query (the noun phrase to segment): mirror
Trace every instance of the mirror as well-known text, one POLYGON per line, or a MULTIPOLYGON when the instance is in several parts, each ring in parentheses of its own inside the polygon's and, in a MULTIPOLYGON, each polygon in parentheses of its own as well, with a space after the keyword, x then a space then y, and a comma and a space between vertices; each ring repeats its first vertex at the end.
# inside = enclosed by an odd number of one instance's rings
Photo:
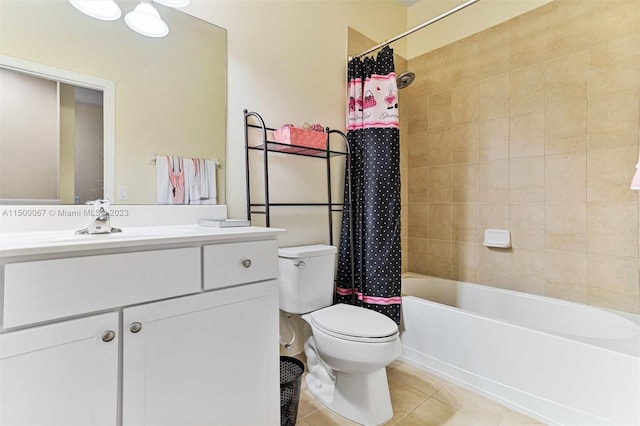
MULTIPOLYGON (((98 21, 79 12, 67 0, 1 0, 0 5, 0 61, 13 70, 35 73, 27 68, 36 63, 40 68, 39 77, 60 81, 59 98, 63 100, 65 87, 70 85, 102 91, 104 96, 104 196, 115 203, 134 204, 155 204, 157 199, 155 155, 167 155, 216 160, 220 163, 216 173, 217 203, 225 203, 224 167, 225 163, 226 78, 226 30, 171 8, 154 3, 170 30, 169 35, 158 39, 144 37, 129 29, 122 18, 114 22, 98 21)), ((69 179, 69 169, 77 171, 63 160, 64 145, 52 148, 59 153, 57 176, 61 183, 58 196, 66 205, 77 201, 65 194, 62 179, 69 179)), ((117 0, 124 14, 136 7, 137 1, 117 0)), ((24 155, 18 167, 37 171, 30 156, 24 155)), ((15 182, 18 201, 34 198, 22 192, 20 182, 15 182)), ((1 144, 12 144, 3 134, 1 144)))

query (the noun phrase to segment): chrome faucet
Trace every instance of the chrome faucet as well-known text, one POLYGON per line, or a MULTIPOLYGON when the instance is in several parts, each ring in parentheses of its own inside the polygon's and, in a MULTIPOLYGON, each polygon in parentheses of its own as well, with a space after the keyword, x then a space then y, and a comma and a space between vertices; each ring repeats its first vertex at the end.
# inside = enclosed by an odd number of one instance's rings
POLYGON ((93 209, 95 218, 89 226, 85 228, 76 231, 75 234, 101 234, 123 232, 120 228, 111 227, 110 222, 110 216, 109 212, 110 204, 109 200, 96 200, 85 203, 88 205, 93 205, 93 209))

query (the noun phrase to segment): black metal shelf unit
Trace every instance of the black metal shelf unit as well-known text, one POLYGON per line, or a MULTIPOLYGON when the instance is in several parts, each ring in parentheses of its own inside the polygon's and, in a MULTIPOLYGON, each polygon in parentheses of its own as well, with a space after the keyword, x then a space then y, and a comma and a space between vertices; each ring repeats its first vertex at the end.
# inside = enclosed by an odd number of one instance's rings
MULTIPOLYGON (((333 246, 333 213, 338 212, 349 215, 349 221, 351 222, 350 200, 347 199, 339 203, 334 202, 332 198, 331 158, 344 155, 347 171, 350 166, 350 153, 349 144, 346 136, 342 131, 326 128, 326 142, 325 149, 319 149, 281 143, 269 140, 268 133, 277 130, 266 126, 262 117, 257 112, 250 112, 244 109, 245 137, 246 186, 247 208, 247 217, 249 221, 254 214, 265 215, 265 225, 270 228, 271 220, 271 207, 327 207, 329 230, 329 244, 333 246), (270 200, 269 187, 269 153, 320 158, 326 160, 327 192, 327 203, 275 203, 270 200), (249 150, 263 151, 264 191, 264 203, 253 203, 251 196, 249 150), (331 149, 330 142, 332 135, 337 135, 342 138, 344 145, 344 150, 337 150, 331 149), (261 143, 257 145, 250 145, 250 129, 261 132, 261 143)), ((345 173, 347 184, 350 190, 350 173, 345 173)), ((349 189, 348 194, 352 193, 349 189)))

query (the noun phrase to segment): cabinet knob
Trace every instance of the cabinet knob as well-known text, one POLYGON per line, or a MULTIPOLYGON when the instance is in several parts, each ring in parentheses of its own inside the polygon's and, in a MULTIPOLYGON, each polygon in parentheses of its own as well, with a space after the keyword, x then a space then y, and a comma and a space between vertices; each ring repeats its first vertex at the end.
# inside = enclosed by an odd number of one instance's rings
POLYGON ((242 265, 246 268, 250 268, 252 263, 250 259, 243 259, 242 261, 242 265))
POLYGON ((142 328, 142 324, 139 322, 134 322, 130 324, 130 332, 135 333, 136 333, 140 332, 142 328))
POLYGON ((107 330, 103 333, 102 337, 102 341, 105 342, 110 342, 114 340, 116 335, 115 331, 111 330, 107 330))

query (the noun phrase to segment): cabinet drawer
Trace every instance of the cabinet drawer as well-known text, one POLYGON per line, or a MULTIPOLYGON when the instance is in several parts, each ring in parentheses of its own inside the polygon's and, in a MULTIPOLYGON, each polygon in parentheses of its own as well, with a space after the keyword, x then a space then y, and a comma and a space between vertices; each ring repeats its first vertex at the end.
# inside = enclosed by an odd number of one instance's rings
POLYGON ((3 326, 7 328, 154 300, 197 292, 201 289, 201 265, 199 248, 185 248, 71 258, 7 264, 4 273, 4 303, 3 326))
POLYGON ((278 272, 277 255, 277 242, 273 240, 263 241, 222 244, 205 246, 203 251, 204 273, 204 289, 220 288, 245 283, 275 278, 278 272))

